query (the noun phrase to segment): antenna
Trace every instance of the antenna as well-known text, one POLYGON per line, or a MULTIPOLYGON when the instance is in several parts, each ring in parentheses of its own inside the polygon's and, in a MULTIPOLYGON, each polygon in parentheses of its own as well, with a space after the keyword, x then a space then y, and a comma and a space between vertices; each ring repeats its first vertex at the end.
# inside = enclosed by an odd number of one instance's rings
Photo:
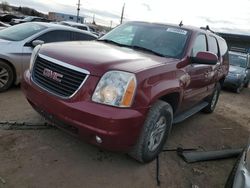
POLYGON ((182 27, 183 25, 183 21, 181 20, 180 24, 179 22, 179 27, 182 27))
POLYGON ((77 24, 79 19, 80 8, 81 4, 80 5, 80 0, 78 0, 77 9, 77 24))
POLYGON ((214 32, 214 31, 210 29, 209 25, 205 26, 207 27, 201 27, 199 28, 207 31, 211 31, 209 32, 216 34, 216 32, 214 32))

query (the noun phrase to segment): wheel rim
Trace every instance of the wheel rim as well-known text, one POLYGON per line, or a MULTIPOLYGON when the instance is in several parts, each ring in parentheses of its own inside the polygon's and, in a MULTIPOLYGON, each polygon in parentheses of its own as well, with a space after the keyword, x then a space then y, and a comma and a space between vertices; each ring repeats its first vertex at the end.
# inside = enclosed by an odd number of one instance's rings
POLYGON ((8 73, 7 69, 3 68, 4 67, 0 67, 0 88, 4 87, 7 83, 9 79, 9 73, 8 73))
POLYGON ((166 126, 166 118, 162 116, 161 116, 154 126, 153 130, 152 130, 148 144, 148 150, 152 152, 156 150, 162 141, 166 128, 167 124, 166 126))
POLYGON ((218 90, 216 90, 214 94, 213 98, 211 102, 211 108, 213 109, 215 106, 217 100, 218 94, 218 90))

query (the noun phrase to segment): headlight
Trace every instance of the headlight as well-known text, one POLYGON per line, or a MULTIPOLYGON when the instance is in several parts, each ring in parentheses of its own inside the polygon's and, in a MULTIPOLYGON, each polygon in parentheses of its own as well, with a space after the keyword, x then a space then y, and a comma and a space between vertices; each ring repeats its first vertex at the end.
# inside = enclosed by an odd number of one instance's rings
POLYGON ((32 53, 30 61, 29 70, 31 72, 33 68, 33 66, 39 51, 41 47, 41 45, 37 45, 34 49, 32 53))
POLYGON ((136 79, 134 74, 126 72, 118 71, 110 71, 106 73, 105 73, 99 82, 91 99, 95 102, 101 103, 114 106, 121 107, 130 107, 132 104, 135 92, 136 86, 136 79))

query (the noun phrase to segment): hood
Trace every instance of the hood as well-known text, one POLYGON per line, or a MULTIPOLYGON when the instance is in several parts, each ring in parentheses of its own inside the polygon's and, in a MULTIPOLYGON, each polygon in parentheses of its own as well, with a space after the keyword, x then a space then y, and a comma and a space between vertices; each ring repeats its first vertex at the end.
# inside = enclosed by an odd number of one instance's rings
POLYGON ((85 69, 89 71, 91 75, 100 76, 109 70, 121 70, 134 73, 150 68, 163 65, 163 64, 172 62, 177 60, 175 59, 162 57, 139 51, 124 47, 122 47, 95 41, 87 42, 80 41, 82 42, 63 42, 51 44, 47 44, 43 45, 39 53, 69 64, 85 69))
POLYGON ((230 65, 229 70, 230 73, 240 74, 245 73, 245 68, 243 68, 238 66, 234 66, 230 65))

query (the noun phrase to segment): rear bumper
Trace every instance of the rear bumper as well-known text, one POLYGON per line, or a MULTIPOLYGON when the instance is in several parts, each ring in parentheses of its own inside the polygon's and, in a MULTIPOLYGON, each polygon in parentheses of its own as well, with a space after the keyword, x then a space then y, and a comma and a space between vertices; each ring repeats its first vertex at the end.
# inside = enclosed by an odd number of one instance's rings
MULTIPOLYGON (((29 71, 26 71, 22 81, 22 89, 27 99, 33 107, 37 111, 50 121, 55 123, 58 127, 66 130, 73 134, 82 138, 88 142, 108 150, 117 151, 128 151, 137 141, 147 113, 147 109, 124 109, 98 104, 88 100, 80 100, 82 96, 75 96, 74 99, 67 99, 67 100, 54 96, 43 90, 31 81, 29 71), (97 143, 95 137, 97 136, 102 139, 102 143, 97 143)), ((90 78, 87 82, 91 82, 90 78)), ((92 83, 84 83, 88 85, 92 83)), ((80 91, 78 95, 82 94, 80 91)))

